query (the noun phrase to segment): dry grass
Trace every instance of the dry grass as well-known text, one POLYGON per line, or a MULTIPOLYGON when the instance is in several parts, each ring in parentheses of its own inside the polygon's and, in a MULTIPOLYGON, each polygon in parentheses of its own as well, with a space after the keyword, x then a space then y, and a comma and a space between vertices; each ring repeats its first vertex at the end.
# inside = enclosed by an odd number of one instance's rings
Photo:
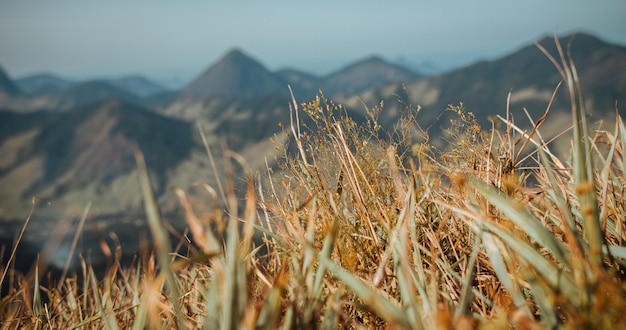
MULTIPOLYGON (((322 97, 305 104, 292 103, 292 124, 285 133, 291 137, 293 151, 280 160, 281 170, 255 182, 250 174, 243 207, 230 181, 219 180, 218 188, 204 186, 216 201, 222 198, 226 213, 216 205, 211 215, 198 218, 181 190, 176 191, 185 210, 189 227, 189 255, 177 255, 168 238, 151 191, 141 154, 137 155, 152 234, 158 244, 151 254, 147 249, 134 267, 122 268, 113 253, 112 265, 102 280, 97 279, 92 268, 83 261, 81 274, 72 274, 55 286, 41 287, 38 276, 25 277, 11 271, 10 263, 3 267, 2 285, 11 289, 0 301, 2 329, 31 328, 210 328, 400 328, 421 329, 444 328, 626 328, 623 312, 626 308, 626 231, 625 188, 626 158, 626 129, 620 117, 614 130, 590 134, 574 65, 562 50, 555 62, 572 97, 573 134, 571 158, 565 161, 555 157, 537 131, 523 132, 507 118, 503 130, 481 128, 462 105, 449 108, 459 116, 449 129, 449 145, 441 151, 433 147, 418 121, 419 109, 407 108, 393 131, 385 132, 375 120, 382 107, 369 110, 369 122, 357 125, 341 107, 322 97), (260 254, 253 236, 263 236, 271 252, 260 254), (308 128, 299 117, 305 114, 310 118, 308 128)), ((245 167, 245 161, 235 154, 226 153, 224 178, 232 178, 232 160, 245 167)), ((545 117, 533 123, 539 128, 545 117)))

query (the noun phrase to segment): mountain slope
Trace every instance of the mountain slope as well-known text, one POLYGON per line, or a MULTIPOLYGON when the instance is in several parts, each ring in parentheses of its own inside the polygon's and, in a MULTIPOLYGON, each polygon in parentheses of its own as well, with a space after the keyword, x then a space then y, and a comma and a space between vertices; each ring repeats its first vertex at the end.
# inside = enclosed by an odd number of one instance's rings
POLYGON ((0 150, 4 156, 0 164, 0 195, 3 201, 0 207, 0 215, 15 215, 22 211, 33 196, 41 196, 57 202, 63 202, 74 208, 91 200, 103 211, 116 212, 138 206, 139 196, 135 181, 125 179, 136 167, 133 155, 134 145, 138 145, 144 153, 148 164, 159 184, 157 194, 165 190, 164 182, 167 172, 189 157, 195 145, 191 124, 158 115, 134 105, 115 100, 107 100, 92 106, 77 109, 73 112, 20 114, 0 111, 0 118, 3 122, 24 123, 22 127, 16 128, 12 134, 1 141, 0 150))

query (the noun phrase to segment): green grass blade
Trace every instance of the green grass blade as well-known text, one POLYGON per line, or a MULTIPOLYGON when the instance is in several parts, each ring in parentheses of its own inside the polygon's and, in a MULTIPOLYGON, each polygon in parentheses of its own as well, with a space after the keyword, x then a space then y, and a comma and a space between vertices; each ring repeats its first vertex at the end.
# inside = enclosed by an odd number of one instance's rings
POLYGON ((502 254, 500 251, 500 247, 497 238, 493 236, 493 234, 486 232, 482 232, 480 235, 482 239, 485 250, 491 262, 491 265, 503 286, 510 294, 517 308, 524 310, 526 314, 530 315, 530 311, 526 305, 526 300, 519 287, 518 283, 514 280, 516 276, 509 273, 506 266, 506 263, 502 254))
POLYGON ((508 220, 512 221, 524 231, 539 244, 543 246, 555 257, 561 262, 566 265, 565 250, 561 244, 555 239, 554 234, 549 231, 546 227, 518 203, 503 196, 498 190, 475 179, 471 179, 472 185, 486 198, 495 206, 504 212, 508 220))
MULTIPOLYGON (((576 225, 572 214, 570 209, 567 204, 566 199, 563 195, 562 191, 558 189, 559 185, 556 178, 554 169, 550 163, 547 154, 543 150, 539 150, 540 156, 540 160, 542 164, 545 168, 545 172, 547 175, 550 183, 553 189, 545 189, 544 192, 548 194, 559 210, 564 218, 565 216, 565 224, 561 220, 561 225, 568 226, 570 230, 578 238, 577 232, 575 231, 576 225)), ((578 241, 582 241, 579 238, 578 241)))
POLYGON ((106 311, 103 304, 101 295, 100 294, 96 277, 92 268, 89 265, 88 275, 89 273, 89 279, 93 294, 92 296, 94 299, 96 304, 99 311, 100 316, 104 323, 104 328, 108 330, 115 330, 119 329, 115 321, 115 317, 106 311))
POLYGON ((626 247, 622 246, 609 245, 607 249, 606 245, 603 249, 604 253, 609 253, 611 256, 625 260, 626 260, 626 247))
POLYGON ((370 309, 379 317, 389 323, 390 326, 395 326, 408 329, 412 328, 406 313, 399 308, 396 302, 391 301, 366 284, 360 279, 345 269, 341 267, 324 255, 320 254, 319 257, 320 264, 322 265, 356 294, 364 303, 370 309))
POLYGON ((333 330, 339 328, 339 312, 338 308, 340 305, 340 291, 336 290, 330 298, 330 302, 326 308, 324 315, 324 319, 322 323, 321 328, 325 330, 333 330))
POLYGON ((157 255, 160 267, 166 278, 169 294, 174 310, 177 325, 179 329, 186 329, 183 320, 179 300, 180 295, 179 288, 171 263, 170 254, 172 250, 170 240, 166 230, 162 224, 161 212, 156 199, 149 176, 145 160, 141 151, 137 148, 135 151, 135 157, 138 169, 140 185, 144 200, 144 205, 149 226, 154 240, 157 247, 157 255))
POLYGON ((553 288, 558 288, 573 301, 579 301, 578 289, 570 274, 560 270, 543 256, 533 247, 519 238, 513 235, 506 229, 494 223, 481 219, 476 219, 483 228, 488 231, 493 233, 497 236, 513 251, 536 269, 553 288))
POLYGON ((463 287, 461 291, 461 296, 454 315, 454 319, 457 320, 463 315, 469 312, 470 305, 473 298, 472 291, 473 286, 472 285, 475 275, 475 270, 476 262, 480 246, 480 240, 483 233, 479 233, 475 237, 474 244, 467 267, 467 272, 464 279, 463 283, 463 287))
POLYGON ((537 305, 541 313, 541 322, 545 327, 547 329, 555 329, 558 324, 558 308, 555 303, 555 292, 545 285, 545 282, 540 281, 537 277, 532 274, 530 274, 527 281, 532 293, 533 298, 537 305))
POLYGON ((43 305, 41 297, 39 278, 39 259, 38 257, 35 266, 35 272, 33 290, 32 312, 34 317, 37 319, 36 324, 36 329, 40 328, 42 324, 41 315, 42 315, 43 305))
POLYGON ((619 128, 619 132, 622 150, 621 155, 622 153, 622 174, 626 174, 626 150, 623 149, 626 148, 626 127, 621 117, 622 116, 617 115, 617 119, 619 128))

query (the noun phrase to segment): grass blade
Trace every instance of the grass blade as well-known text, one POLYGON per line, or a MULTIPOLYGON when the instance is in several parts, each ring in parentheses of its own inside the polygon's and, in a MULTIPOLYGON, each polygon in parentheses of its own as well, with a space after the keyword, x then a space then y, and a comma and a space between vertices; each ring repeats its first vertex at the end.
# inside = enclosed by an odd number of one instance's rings
POLYGON ((179 329, 186 329, 182 317, 180 305, 178 300, 180 296, 179 287, 170 261, 171 243, 166 230, 162 224, 161 213, 150 180, 144 157, 140 150, 136 147, 135 152, 135 157, 138 169, 140 185, 144 200, 144 205, 149 226, 154 240, 157 247, 157 255, 161 269, 166 278, 169 295, 173 305, 176 316, 176 322, 179 329))
POLYGON ((392 327, 395 326, 408 329, 412 328, 406 314, 394 303, 363 282, 363 281, 345 269, 341 267, 324 255, 320 254, 319 257, 320 264, 322 265, 356 294, 364 303, 369 308, 381 318, 388 322, 392 327))
POLYGON ((512 221, 523 230, 539 244, 547 248, 548 251, 562 263, 567 264, 565 256, 565 250, 550 231, 544 227, 542 223, 533 216, 518 203, 513 201, 508 198, 503 196, 498 190, 482 182, 475 179, 471 179, 472 186, 507 216, 507 219, 512 221))

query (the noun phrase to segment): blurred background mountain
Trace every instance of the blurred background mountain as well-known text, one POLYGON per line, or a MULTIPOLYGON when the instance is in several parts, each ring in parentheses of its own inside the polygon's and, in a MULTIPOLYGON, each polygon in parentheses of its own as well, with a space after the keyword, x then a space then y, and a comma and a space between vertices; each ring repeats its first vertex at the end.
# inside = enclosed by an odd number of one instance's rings
MULTIPOLYGON (((180 90, 172 90, 143 76, 129 75, 118 78, 78 81, 47 73, 12 79, 0 66, 0 222, 0 244, 7 244, 28 214, 33 198, 40 198, 25 242, 41 242, 59 219, 75 219, 88 202, 92 202, 92 220, 103 230, 114 230, 121 222, 137 229, 144 226, 132 147, 137 144, 144 152, 163 210, 176 227, 184 225, 176 215, 179 207, 174 195, 168 188, 174 185, 190 192, 191 199, 201 207, 209 197, 192 185, 199 181, 214 184, 214 176, 199 133, 199 127, 204 131, 215 155, 219 157, 224 144, 244 156, 254 171, 265 173, 265 164, 275 165, 275 143, 285 143, 279 124, 289 124, 290 85, 298 102, 310 100, 320 91, 347 107, 356 118, 365 118, 365 106, 372 107, 384 99, 385 107, 381 115, 381 123, 389 130, 398 118, 401 107, 410 104, 422 107, 418 117, 423 127, 432 127, 431 132, 436 139, 451 113, 445 111, 449 104, 463 103, 466 109, 474 113, 481 124, 490 127, 489 116, 505 114, 510 91, 510 112, 520 126, 529 127, 524 108, 536 120, 543 114, 560 77, 550 60, 532 43, 499 58, 471 63, 436 75, 416 71, 378 56, 365 57, 328 74, 320 75, 293 68, 271 70, 259 60, 240 49, 231 49, 180 90)), ((609 123, 615 119, 616 105, 626 101, 626 48, 585 33, 577 33, 573 39, 571 53, 578 68, 591 120, 609 123)), ((543 132, 546 139, 567 129, 570 124, 567 92, 561 88, 543 132)), ((555 55, 554 39, 549 37, 538 42, 555 55)), ((554 143, 564 151, 570 141, 560 140, 554 143)), ((564 34, 559 41, 566 46, 572 36, 564 34)))

